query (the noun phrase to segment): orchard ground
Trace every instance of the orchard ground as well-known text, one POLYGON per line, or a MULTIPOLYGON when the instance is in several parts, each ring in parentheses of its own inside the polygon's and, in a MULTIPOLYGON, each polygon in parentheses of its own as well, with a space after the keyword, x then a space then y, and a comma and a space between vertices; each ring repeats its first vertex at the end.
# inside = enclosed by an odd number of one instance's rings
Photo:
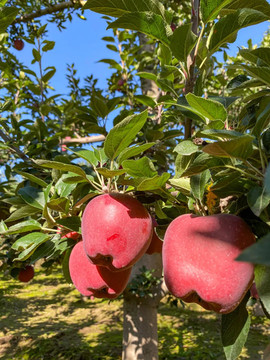
MULTIPOLYGON (((122 300, 104 301, 99 299, 91 300, 83 297, 71 286, 64 281, 60 268, 55 268, 50 275, 45 275, 43 268, 38 268, 32 281, 26 284, 5 277, 1 273, 0 282, 0 359, 7 360, 37 360, 41 359, 86 360, 121 360, 122 325, 122 300)), ((166 297, 160 305, 158 319, 160 360, 225 360, 219 333, 220 323, 220 317, 213 312, 205 311, 194 304, 183 307, 171 306, 166 297)), ((262 353, 269 342, 270 334, 270 321, 265 317, 258 317, 252 316, 252 323, 247 342, 239 360, 247 359, 256 360, 262 359, 262 353)))

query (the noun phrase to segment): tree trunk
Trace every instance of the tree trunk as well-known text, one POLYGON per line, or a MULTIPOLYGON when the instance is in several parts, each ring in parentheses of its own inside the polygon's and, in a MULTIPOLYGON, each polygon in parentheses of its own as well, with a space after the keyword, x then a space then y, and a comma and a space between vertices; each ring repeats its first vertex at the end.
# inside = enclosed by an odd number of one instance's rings
MULTIPOLYGON (((152 289, 151 293, 152 297, 148 295, 144 296, 143 298, 131 293, 127 290, 124 294, 124 312, 123 335, 123 341, 122 360, 158 360, 158 342, 157 319, 157 310, 160 301, 166 292, 166 287, 164 283, 162 283, 152 289)), ((130 278, 133 279, 138 274, 143 266, 150 270, 155 268, 154 276, 161 277, 162 273, 162 265, 161 254, 145 255, 134 267, 130 278)))

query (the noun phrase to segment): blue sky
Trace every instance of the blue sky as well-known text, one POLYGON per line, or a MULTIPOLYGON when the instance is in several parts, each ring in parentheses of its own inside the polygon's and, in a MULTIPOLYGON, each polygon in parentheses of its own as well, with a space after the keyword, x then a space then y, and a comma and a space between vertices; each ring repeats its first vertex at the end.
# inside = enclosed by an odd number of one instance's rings
MULTIPOLYGON (((61 32, 57 28, 54 24, 49 23, 47 29, 49 30, 48 35, 48 40, 54 40, 56 43, 54 50, 47 52, 43 58, 43 67, 55 65, 57 71, 51 82, 57 93, 67 93, 67 82, 65 77, 67 64, 75 63, 75 67, 78 71, 78 76, 82 79, 90 74, 99 79, 98 84, 100 88, 106 88, 106 80, 110 75, 110 70, 107 64, 97 62, 103 58, 114 58, 118 61, 117 53, 113 52, 106 48, 106 42, 100 39, 104 36, 109 36, 112 34, 111 30, 106 31, 106 21, 98 14, 86 9, 85 16, 88 20, 84 21, 75 16, 72 23, 67 23, 67 29, 61 32)), ((230 44, 229 55, 237 55, 238 47, 247 45, 247 41, 250 37, 255 45, 259 43, 262 39, 264 33, 269 25, 268 21, 260 24, 243 29, 239 31, 237 40, 234 44, 230 44)), ((13 50, 21 61, 30 66, 32 58, 32 45, 26 43, 24 48, 21 52, 13 50)), ((37 67, 33 70, 37 71, 37 67)))

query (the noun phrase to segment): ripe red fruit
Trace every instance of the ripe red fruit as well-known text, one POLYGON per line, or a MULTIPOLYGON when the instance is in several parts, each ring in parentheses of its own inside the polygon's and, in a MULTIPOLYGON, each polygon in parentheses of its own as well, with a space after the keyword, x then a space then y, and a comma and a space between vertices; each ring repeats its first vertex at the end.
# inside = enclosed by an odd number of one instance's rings
POLYGON ((24 48, 24 44, 23 40, 19 39, 15 39, 17 40, 14 40, 13 45, 15 49, 20 51, 24 48))
POLYGON ((24 267, 26 268, 20 269, 18 277, 19 281, 24 282, 29 282, 34 276, 34 270, 33 266, 29 265, 28 265, 24 267))
POLYGON ((194 302, 199 304, 207 310, 213 310, 219 313, 228 313, 234 310, 241 301, 248 290, 251 286, 254 276, 253 272, 254 268, 250 263, 239 262, 235 260, 242 250, 251 245, 255 242, 255 237, 246 223, 240 218, 236 216, 228 214, 222 214, 207 216, 198 216, 187 214, 178 217, 170 224, 165 234, 163 249, 163 255, 164 277, 166 284, 170 292, 177 297, 187 302, 194 302))
POLYGON ((122 270, 132 266, 145 252, 150 244, 152 235, 152 219, 145 207, 136 199, 128 195, 117 193, 111 193, 98 196, 91 201, 85 209, 82 219, 82 234, 85 250, 92 263, 108 267, 112 271, 122 270))
POLYGON ((108 298, 110 299, 115 298, 123 292, 127 284, 131 272, 131 268, 117 272, 113 272, 106 268, 97 266, 91 263, 84 251, 83 242, 77 243, 72 250, 69 260, 69 270, 72 281, 79 292, 85 296, 93 296, 99 298, 108 298))
POLYGON ((70 232, 66 234, 63 236, 62 235, 63 240, 65 238, 76 240, 77 240, 81 238, 81 234, 78 233, 74 231, 73 231, 71 232, 70 232))
POLYGON ((177 27, 175 23, 171 23, 171 25, 170 26, 172 31, 174 32, 175 31, 177 27))

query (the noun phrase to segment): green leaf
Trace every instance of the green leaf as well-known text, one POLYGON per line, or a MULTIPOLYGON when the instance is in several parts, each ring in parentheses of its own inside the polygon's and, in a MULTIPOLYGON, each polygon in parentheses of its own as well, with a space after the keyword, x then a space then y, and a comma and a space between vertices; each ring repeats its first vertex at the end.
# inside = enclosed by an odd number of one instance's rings
POLYGON ((145 111, 140 114, 137 114, 129 116, 123 120, 110 130, 108 134, 104 143, 104 147, 105 153, 111 160, 115 159, 122 151, 128 147, 141 129, 144 125, 147 119, 147 111, 145 111))
POLYGON ((31 180, 30 181, 35 183, 41 186, 41 187, 45 187, 46 188, 48 184, 44 181, 41 179, 37 177, 32 174, 17 170, 18 169, 14 169, 15 172, 24 177, 27 179, 31 180))
POLYGON ((270 193, 267 192, 266 189, 258 186, 255 186, 250 189, 247 195, 247 201, 249 206, 254 214, 259 217, 262 211, 269 205, 270 201, 270 193))
POLYGON ((155 169, 154 165, 150 159, 146 157, 142 157, 141 159, 135 160, 127 160, 123 161, 123 167, 126 172, 131 176, 136 177, 147 177, 149 178, 154 176, 157 175, 157 171, 155 169))
POLYGON ((253 151, 252 144, 254 138, 250 135, 243 135, 243 136, 232 140, 226 141, 220 141, 209 144, 203 147, 203 151, 208 154, 220 157, 226 157, 231 158, 231 157, 239 159, 244 160, 251 156, 253 151))
POLYGON ((70 278, 69 265, 69 260, 72 249, 67 249, 64 256, 62 263, 62 269, 65 279, 68 283, 72 283, 71 276, 70 278))
POLYGON ((93 166, 97 166, 98 162, 99 162, 97 158, 96 157, 94 152, 90 150, 82 150, 74 151, 70 149, 72 152, 73 153, 79 157, 85 160, 93 166))
POLYGON ((141 1, 135 0, 102 0, 102 2, 99 0, 88 0, 84 7, 85 9, 89 9, 95 12, 115 17, 119 17, 129 12, 133 12, 150 11, 165 17, 165 10, 163 6, 160 1, 156 0, 139 0, 141 1))
POLYGON ((247 60, 255 63, 256 65, 258 59, 263 61, 264 63, 270 67, 270 48, 262 47, 252 50, 244 49, 240 49, 239 51, 239 54, 247 60))
POLYGON ((185 195, 190 196, 191 191, 190 180, 189 178, 181 178, 177 179, 173 178, 174 179, 170 179, 169 182, 172 186, 180 190, 180 192, 184 194, 185 195))
POLYGON ((157 175, 149 179, 143 179, 137 186, 137 190, 140 191, 148 191, 162 189, 170 177, 170 174, 167 173, 163 173, 161 176, 157 175))
POLYGON ((13 234, 27 232, 35 230, 39 230, 41 227, 40 223, 38 221, 34 220, 29 220, 13 225, 6 231, 2 233, 6 235, 8 234, 10 235, 13 234))
POLYGON ((266 191, 266 192, 270 194, 270 163, 269 163, 265 172, 264 179, 264 187, 266 191))
POLYGON ((4 33, 9 25, 14 21, 19 11, 19 8, 11 7, 2 7, 4 8, 0 8, 0 33, 4 33))
POLYGON ((116 29, 121 28, 138 31, 143 33, 156 39, 159 40, 166 45, 170 44, 169 36, 172 35, 172 31, 170 27, 160 15, 155 14, 151 12, 134 12, 132 13, 128 13, 123 15, 112 23, 110 23, 107 29, 116 29))
POLYGON ((186 155, 190 155, 198 151, 199 150, 198 146, 194 144, 191 140, 183 140, 175 147, 173 151, 179 153, 177 154, 186 155))
POLYGON ((174 56, 180 61, 186 61, 188 56, 190 53, 196 42, 197 38, 197 36, 191 31, 192 24, 187 24, 177 27, 172 36, 170 39, 170 49, 171 49, 174 56))
POLYGON ((28 258, 34 253, 35 249, 50 238, 50 236, 49 235, 37 232, 33 232, 19 239, 12 245, 12 249, 13 249, 17 251, 21 251, 21 252, 18 257, 14 260, 24 261, 28 258))
POLYGON ((40 209, 29 205, 25 205, 27 206, 22 206, 17 210, 16 210, 13 212, 11 214, 5 221, 6 222, 11 222, 19 220, 32 215, 35 214, 40 211, 40 209))
POLYGON ((214 53, 224 44, 230 42, 234 42, 238 31, 239 30, 248 26, 257 24, 264 21, 268 20, 268 16, 261 12, 256 10, 246 8, 242 8, 233 13, 219 19, 211 29, 211 33, 209 37, 209 42, 208 47, 209 51, 208 56, 212 55, 214 53))
POLYGON ((152 108, 155 108, 156 106, 156 102, 152 97, 144 95, 135 95, 134 98, 140 103, 146 106, 148 106, 152 108))
POLYGON ((142 78, 148 79, 156 82, 157 81, 157 77, 154 73, 148 72, 138 72, 136 75, 142 78))
POLYGON ((257 1, 251 0, 234 0, 227 6, 222 11, 223 16, 224 14, 233 13, 239 9, 244 8, 248 8, 256 10, 261 12, 269 16, 270 16, 270 6, 267 0, 255 0, 257 1))
POLYGON ((242 67, 248 74, 257 79, 261 81, 265 84, 269 86, 270 86, 270 74, 269 67, 261 66, 260 67, 256 66, 245 65, 241 65, 241 69, 242 67))
POLYGON ((151 142, 145 144, 124 149, 119 155, 117 161, 120 165, 125 160, 138 155, 142 153, 151 147, 155 145, 155 142, 151 142))
POLYGON ((67 174, 63 174, 59 179, 55 185, 55 189, 57 193, 60 197, 65 197, 71 194, 71 192, 75 189, 77 184, 74 182, 71 183, 65 182, 65 180, 70 178, 74 175, 67 174))
POLYGON ((221 337, 224 350, 225 354, 227 360, 236 360, 240 354, 245 343, 246 342, 250 326, 250 317, 246 308, 246 304, 249 298, 249 293, 248 293, 237 308, 231 313, 222 315, 221 326, 221 337))
POLYGON ((197 110, 198 114, 200 114, 205 118, 207 122, 214 120, 220 120, 224 122, 227 118, 227 114, 226 110, 223 105, 219 102, 212 100, 199 97, 191 93, 190 93, 186 95, 186 99, 191 107, 197 110))
POLYGON ((33 47, 32 52, 33 56, 35 61, 39 62, 41 60, 41 56, 40 52, 39 52, 34 48, 33 47))
POLYGON ((203 154, 198 155, 195 159, 190 165, 182 174, 181 176, 190 176, 198 174, 207 169, 209 169, 218 167, 222 167, 226 164, 225 163, 224 159, 222 159, 215 157, 209 155, 205 153, 201 153, 203 154))
POLYGON ((97 168, 98 173, 99 173, 105 177, 108 178, 112 178, 116 176, 119 176, 127 172, 125 171, 127 170, 120 169, 116 170, 112 170, 105 168, 97 168))
POLYGON ((220 10, 233 1, 234 0, 203 0, 201 1, 201 5, 202 21, 205 23, 215 20, 220 11, 220 10))
POLYGON ((204 196, 205 190, 206 185, 211 177, 211 174, 209 170, 208 169, 199 174, 191 176, 190 180, 190 184, 192 193, 197 200, 198 198, 201 202, 202 201, 204 196))
POLYGON ((53 69, 47 72, 47 73, 43 75, 42 80, 44 82, 48 82, 54 75, 56 71, 56 69, 53 69))
POLYGON ((221 139, 233 139, 238 138, 241 136, 245 136, 241 133, 233 130, 226 130, 208 129, 204 129, 206 130, 199 131, 197 134, 197 136, 204 138, 216 140, 221 139))
POLYGON ((104 59, 97 61, 100 62, 104 63, 109 64, 111 68, 114 68, 120 71, 122 71, 123 70, 120 64, 116 61, 112 59, 104 59))
POLYGON ((55 211, 61 212, 63 213, 67 213, 69 209, 69 201, 68 199, 64 197, 59 197, 61 198, 54 199, 47 203, 47 206, 51 209, 55 211))
POLYGON ((86 175, 84 171, 79 167, 75 165, 58 162, 54 161, 44 160, 35 160, 35 163, 40 166, 46 168, 55 169, 63 171, 67 171, 72 172, 86 178, 86 175))
POLYGON ((42 51, 45 52, 49 51, 50 50, 54 49, 55 43, 56 42, 52 41, 44 40, 43 43, 46 44, 42 47, 42 51))
POLYGON ((255 282, 256 286, 260 299, 262 302, 264 307, 268 313, 269 315, 270 313, 270 281, 269 283, 270 275, 270 267, 259 265, 258 264, 255 268, 255 282))
POLYGON ((73 231, 80 232, 81 222, 80 218, 78 217, 72 216, 74 217, 70 217, 59 219, 57 221, 58 224, 64 226, 64 227, 73 231))
POLYGON ((270 233, 268 233, 268 234, 264 236, 258 241, 253 245, 245 249, 237 258, 238 261, 241 261, 250 262, 254 264, 259 264, 267 266, 270 266, 270 233))
POLYGON ((42 210, 44 208, 45 204, 45 200, 44 193, 36 188, 35 187, 27 186, 28 187, 20 188, 18 191, 18 193, 26 203, 34 207, 42 210))
POLYGON ((98 95, 94 94, 91 98, 91 107, 96 113, 96 114, 102 118, 105 118, 108 114, 110 112, 107 106, 107 104, 106 97, 105 99, 102 95, 98 95))

